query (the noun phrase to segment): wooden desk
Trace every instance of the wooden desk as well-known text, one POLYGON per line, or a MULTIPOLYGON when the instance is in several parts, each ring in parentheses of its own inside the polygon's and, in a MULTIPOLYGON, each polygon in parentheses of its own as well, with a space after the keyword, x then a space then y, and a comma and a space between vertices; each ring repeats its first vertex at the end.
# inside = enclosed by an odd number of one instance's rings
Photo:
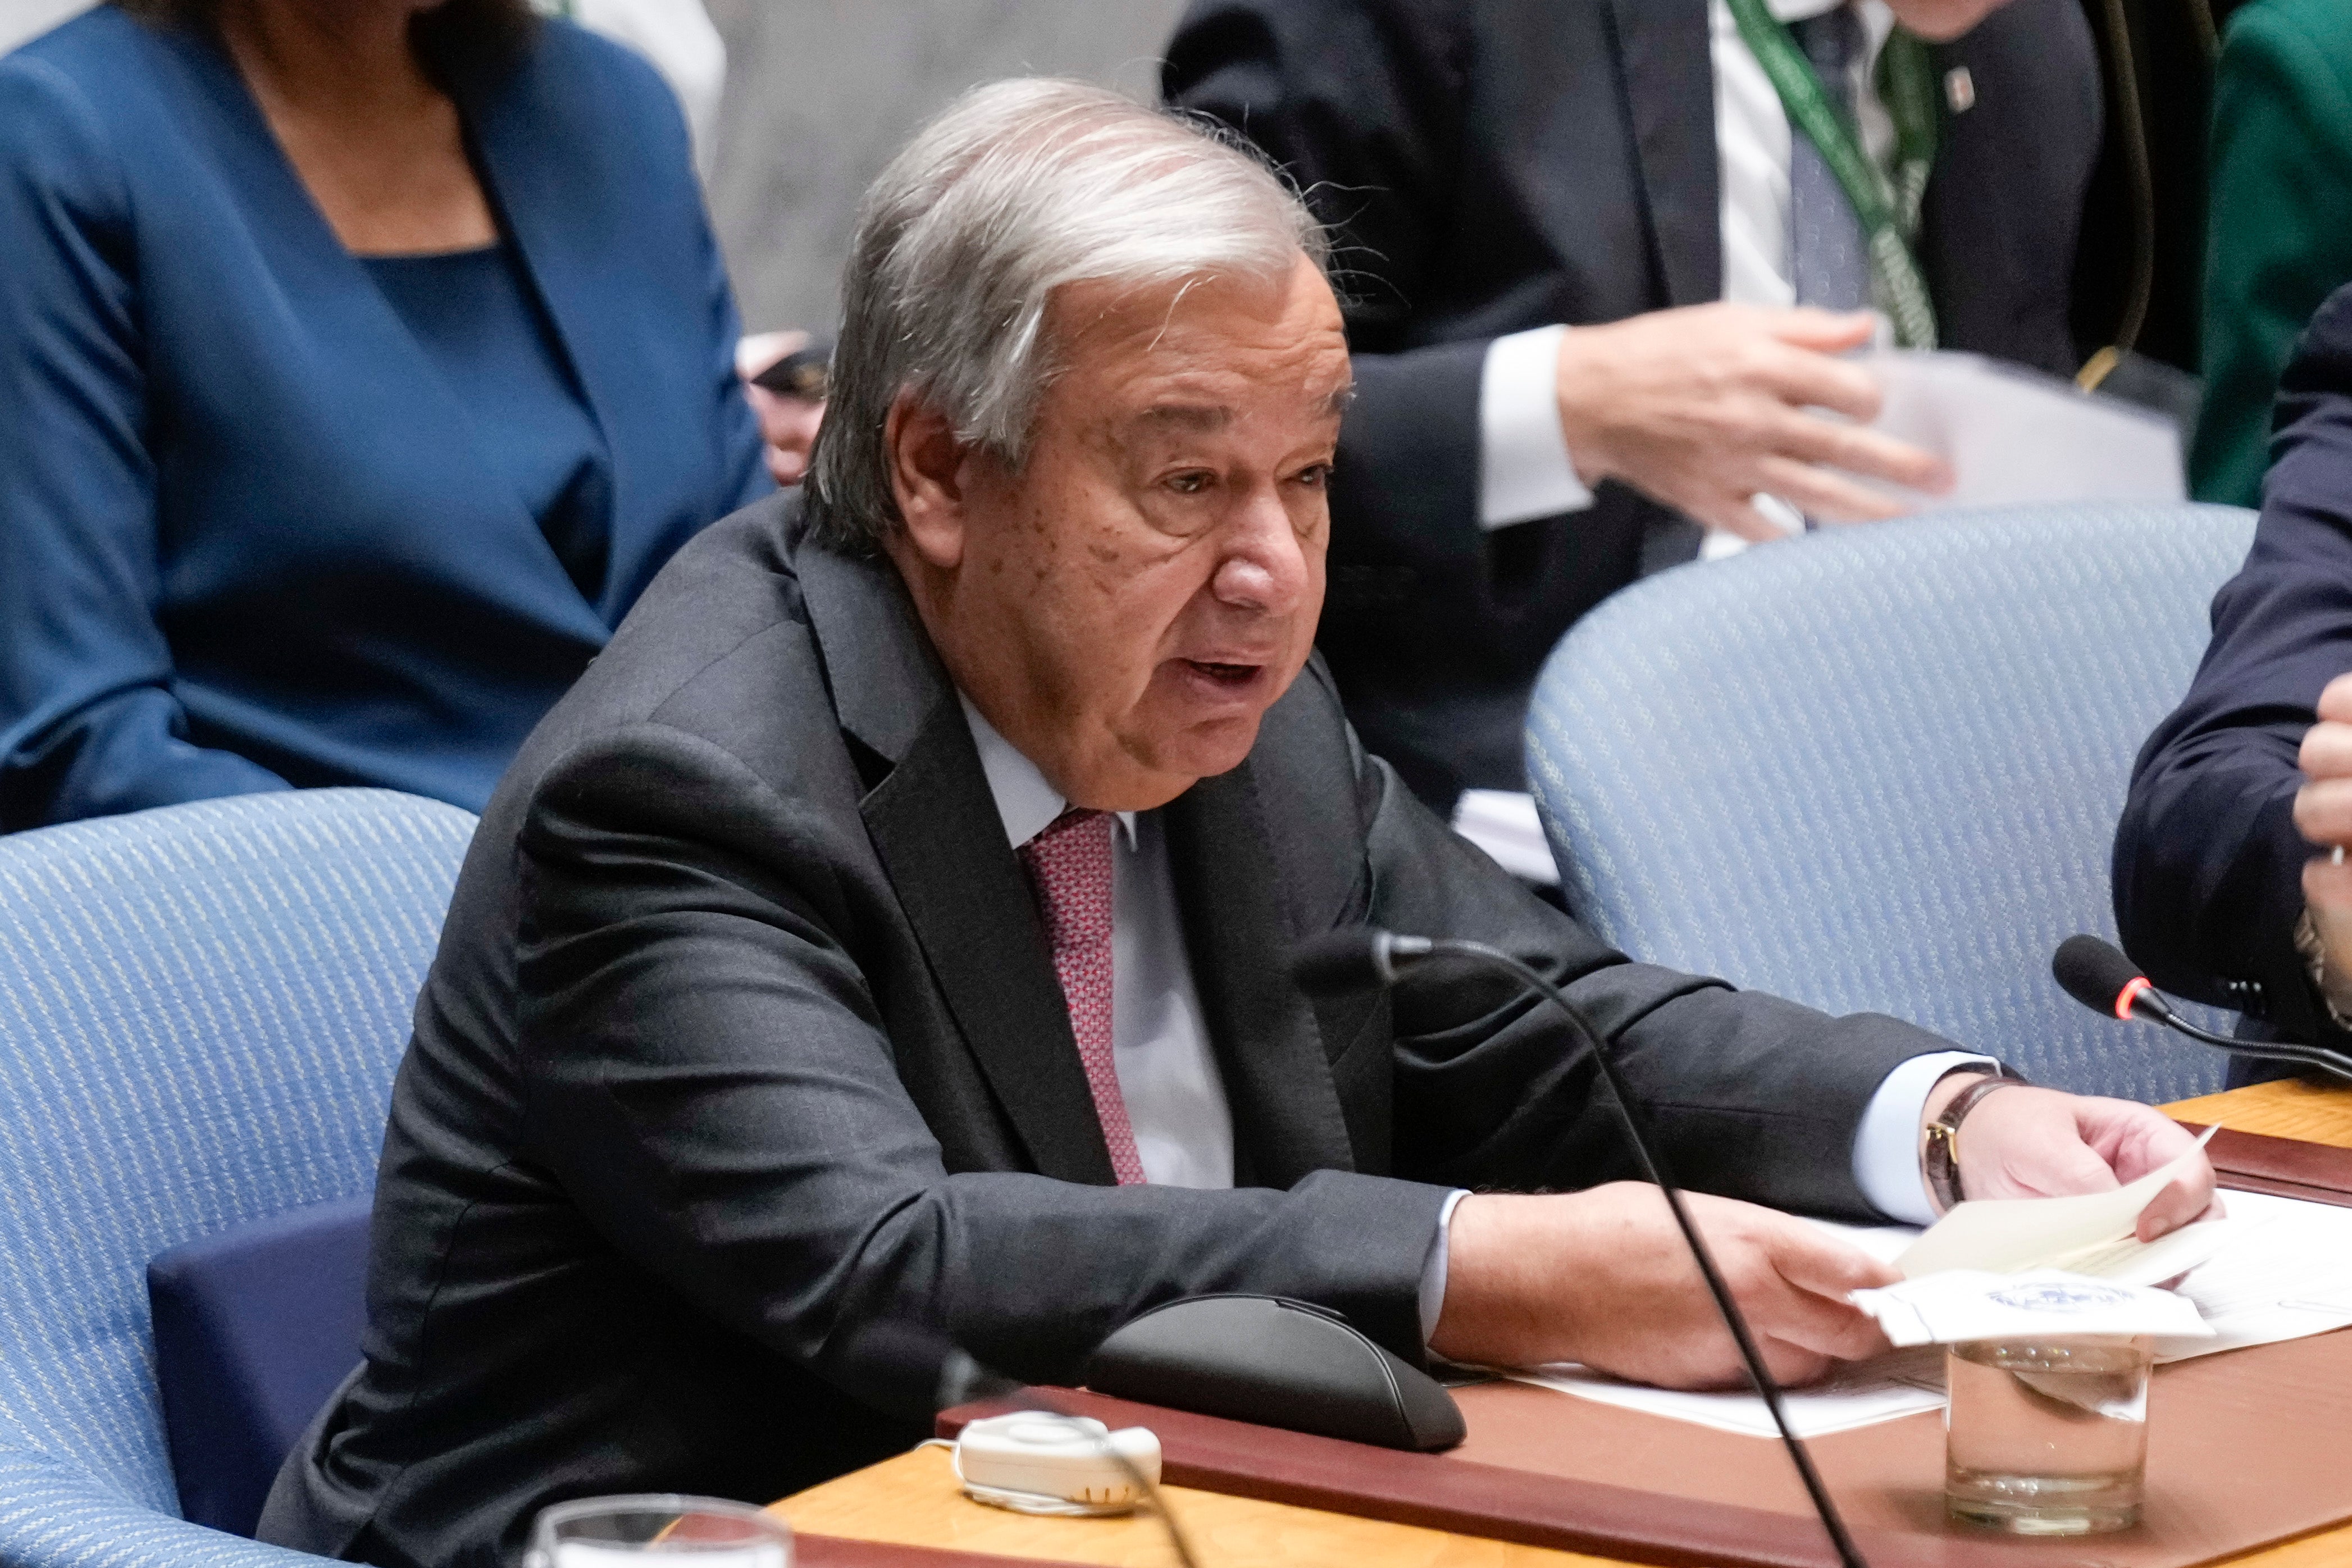
MULTIPOLYGON (((877 1542, 1121 1568, 1174 1568, 1158 1521, 1145 1517, 1108 1520, 1032 1518, 973 1503, 959 1495, 945 1449, 920 1448, 803 1492, 773 1505, 800 1531, 877 1542)), ((1168 1488, 1165 1494, 1206 1568, 1614 1568, 1608 1560, 1186 1489, 1168 1488)), ((2320 1089, 2295 1082, 2277 1082, 2176 1103, 2167 1109, 2184 1120, 2352 1148, 2352 1089, 2320 1089)), ((2352 1526, 2344 1526, 2231 1560, 2236 1568, 2352 1568, 2352 1526)))

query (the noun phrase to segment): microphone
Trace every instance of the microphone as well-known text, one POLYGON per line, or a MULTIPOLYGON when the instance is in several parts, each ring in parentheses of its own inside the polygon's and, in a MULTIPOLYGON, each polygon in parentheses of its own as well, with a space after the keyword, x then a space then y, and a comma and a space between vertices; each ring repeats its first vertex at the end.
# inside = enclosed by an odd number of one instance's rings
POLYGON ((1293 978, 1308 994, 1334 994, 1392 985, 1402 969, 1449 958, 1500 970, 1551 1002, 1568 1020, 1578 1044, 1591 1055, 1610 1090, 1639 1165, 1649 1181, 1661 1190, 1754 1386, 1765 1405, 1843 1568, 1868 1568, 1803 1446, 1788 1423, 1779 1386, 1763 1363, 1748 1326, 1690 1215, 1680 1190, 1652 1147, 1639 1118, 1633 1095, 1592 1026, 1554 984, 1522 961, 1502 950, 1474 941, 1400 935, 1370 927, 1349 927, 1328 931, 1297 945, 1290 959, 1293 978))
POLYGON ((2125 1020, 2152 1021, 2198 1042, 2244 1056, 2318 1068, 2346 1081, 2352 1081, 2352 1058, 2326 1047, 2298 1043, 2234 1039, 2210 1032, 2182 1018, 2125 953, 2095 935, 2080 934, 2067 938, 2057 949, 2051 963, 2053 978, 2068 995, 2090 1009, 2125 1020))

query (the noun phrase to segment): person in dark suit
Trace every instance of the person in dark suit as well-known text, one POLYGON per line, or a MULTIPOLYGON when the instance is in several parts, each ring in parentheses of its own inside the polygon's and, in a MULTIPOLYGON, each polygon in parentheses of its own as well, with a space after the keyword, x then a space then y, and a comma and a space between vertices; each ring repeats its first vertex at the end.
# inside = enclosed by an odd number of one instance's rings
POLYGON ((692 533, 768 489, 758 430, 733 374, 736 318, 674 98, 637 55, 509 0, 152 0, 96 9, 0 60, 0 831, 289 785, 381 784, 479 809, 523 737, 590 661, 659 566, 692 533))
MULTIPOLYGON (((1289 172, 1337 232, 1358 386, 1334 479, 1331 588, 1321 639, 1359 731, 1441 811, 1465 788, 1525 789, 1520 729, 1538 666, 1578 616, 1643 572, 1691 557, 1700 525, 1744 539, 1776 538, 1796 520, 1883 518, 1892 505, 1847 473, 1935 489, 1941 468, 1916 449, 1801 412, 1818 405, 1866 422, 1879 395, 1866 373, 1834 358, 1871 337, 1867 316, 1823 313, 1893 304, 1867 260, 1854 206, 1789 112, 1723 0, 1194 0, 1168 50, 1164 96, 1244 135, 1289 172)), ((2101 138, 2098 62, 2076 0, 1771 0, 1766 27, 1787 26, 1867 158, 1899 179, 1912 153, 1929 154, 1913 245, 1937 342, 2068 374, 2076 362, 2067 321, 2078 216, 2101 138), (1880 64, 1899 53, 1916 92, 1896 95, 1880 64), (1926 138, 1899 135, 1898 97, 1926 138)))
MULTIPOLYGON (((2281 379, 2276 440, 2253 544, 2242 570, 2214 597, 2210 646, 2181 705, 2154 731, 2138 757, 2113 850, 2113 895, 2126 948, 2160 987, 2248 1015, 2250 1036, 2352 1047, 2352 868, 2321 856, 2352 841, 2352 285, 2331 293, 2312 320, 2281 379)), ((2280 1075, 2267 1065, 2241 1058, 2233 1066, 2233 1083, 2280 1075)))
MULTIPOLYGON (((768 1500, 921 1436, 877 1414, 889 1383, 863 1354, 880 1330, 934 1335, 1020 1377, 1066 1381, 1106 1333, 1149 1307, 1202 1291, 1271 1292, 1330 1307, 1394 1350, 1508 1363, 1570 1359, 1671 1384, 1723 1383, 1738 1366, 1657 1193, 1636 1183, 1608 1103, 1558 1016, 1486 975, 1422 968, 1388 994, 1309 1002, 1286 973, 1293 943, 1359 921, 1481 937, 1542 966, 1609 1035, 1780 1374, 1800 1380, 1884 1342, 1844 1297, 1887 1270, 1775 1206, 1928 1219, 1922 1121, 1966 1114, 1956 1190, 1984 1196, 2105 1186, 2189 1146, 2148 1108, 1990 1082, 1992 1063, 1885 1016, 1841 1018, 1624 960, 1458 840, 1353 739, 1312 646, 1328 525, 1324 492, 1350 374, 1318 226, 1268 170, 1182 121, 1072 83, 1014 81, 976 90, 916 138, 866 198, 811 495, 760 503, 685 548, 501 783, 469 853, 395 1089, 376 1199, 365 1359, 288 1459, 260 1527, 268 1541, 391 1565, 513 1560, 536 1508, 574 1495, 673 1489, 768 1500)), ((2155 1226, 2205 1207, 2209 1172, 2168 1193, 2155 1226)))

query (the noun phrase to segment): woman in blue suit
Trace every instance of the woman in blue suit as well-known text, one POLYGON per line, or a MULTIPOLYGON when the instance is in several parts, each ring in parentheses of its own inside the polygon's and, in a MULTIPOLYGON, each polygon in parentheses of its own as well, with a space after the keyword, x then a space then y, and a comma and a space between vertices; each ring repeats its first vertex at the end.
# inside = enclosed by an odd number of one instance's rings
POLYGON ((674 99, 636 56, 506 0, 142 0, 100 7, 0 60, 0 830, 290 785, 383 784, 478 808, 526 732, 592 659, 655 571, 694 531, 767 489, 757 430, 731 369, 738 323, 674 99))

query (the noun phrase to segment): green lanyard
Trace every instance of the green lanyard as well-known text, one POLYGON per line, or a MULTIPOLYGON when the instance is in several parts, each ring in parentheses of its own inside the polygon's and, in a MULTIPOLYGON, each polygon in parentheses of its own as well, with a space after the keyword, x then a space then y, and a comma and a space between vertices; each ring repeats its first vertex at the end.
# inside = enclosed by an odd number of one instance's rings
POLYGON ((1925 43, 1898 25, 1881 51, 1878 85, 1896 129, 1895 165, 1891 181, 1864 153, 1853 128, 1832 102, 1818 76, 1785 25, 1772 16, 1765 0, 1728 0, 1729 8, 1748 47, 1770 79, 1791 124, 1815 145, 1852 205, 1863 230, 1877 300, 1893 321, 1898 343, 1906 348, 1932 349, 1937 341, 1933 304, 1910 244, 1917 232, 1921 205, 1937 147, 1937 121, 1933 72, 1925 43))

